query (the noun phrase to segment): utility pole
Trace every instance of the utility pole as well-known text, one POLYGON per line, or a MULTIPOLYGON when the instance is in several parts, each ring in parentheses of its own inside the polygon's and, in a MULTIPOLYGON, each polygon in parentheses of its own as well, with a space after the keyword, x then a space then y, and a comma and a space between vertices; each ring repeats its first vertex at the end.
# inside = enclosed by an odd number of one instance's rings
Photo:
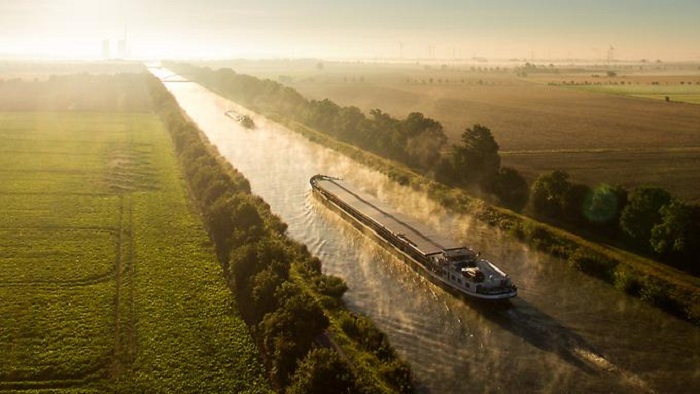
POLYGON ((615 49, 611 44, 607 52, 607 62, 608 66, 612 66, 611 65, 614 61, 614 53, 615 49))

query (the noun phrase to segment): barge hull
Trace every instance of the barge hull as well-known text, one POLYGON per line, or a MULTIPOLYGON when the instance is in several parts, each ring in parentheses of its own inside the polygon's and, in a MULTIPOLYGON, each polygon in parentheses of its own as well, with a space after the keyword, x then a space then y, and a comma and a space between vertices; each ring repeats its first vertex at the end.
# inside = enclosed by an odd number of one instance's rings
POLYGON ((317 175, 311 179, 312 189, 314 193, 325 205, 338 213, 355 227, 376 241, 417 272, 433 283, 458 296, 467 296, 471 298, 491 300, 501 300, 517 296, 517 290, 514 286, 510 291, 499 292, 494 294, 466 292, 456 287, 444 277, 437 274, 427 267, 426 263, 431 256, 439 254, 445 250, 457 249, 461 247, 451 241, 441 237, 418 225, 411 223, 411 220, 395 213, 370 197, 357 194, 340 184, 338 179, 317 175))

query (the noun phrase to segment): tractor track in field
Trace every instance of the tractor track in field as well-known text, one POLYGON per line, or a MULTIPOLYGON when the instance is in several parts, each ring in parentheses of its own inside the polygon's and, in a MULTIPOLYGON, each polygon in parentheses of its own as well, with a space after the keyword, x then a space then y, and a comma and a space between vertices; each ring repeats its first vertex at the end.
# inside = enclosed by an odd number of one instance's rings
POLYGON ((120 198, 119 231, 115 264, 115 274, 114 327, 114 353, 110 373, 111 378, 117 378, 133 363, 136 353, 136 334, 134 316, 134 291, 133 286, 135 273, 134 258, 133 219, 133 209, 132 198, 130 194, 121 194, 120 198))

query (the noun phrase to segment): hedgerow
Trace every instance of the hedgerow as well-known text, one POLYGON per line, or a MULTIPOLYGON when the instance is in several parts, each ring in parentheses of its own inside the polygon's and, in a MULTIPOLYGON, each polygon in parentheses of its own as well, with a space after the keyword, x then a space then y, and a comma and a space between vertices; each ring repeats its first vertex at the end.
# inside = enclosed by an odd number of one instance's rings
POLYGON ((171 135, 187 184, 214 244, 230 287, 237 298, 239 309, 250 329, 261 353, 274 389, 283 392, 292 384, 296 390, 314 374, 323 374, 328 372, 323 365, 313 361, 319 354, 315 349, 332 346, 333 341, 347 342, 347 349, 361 348, 362 357, 373 357, 375 365, 384 367, 370 370, 366 363, 357 362, 359 356, 353 351, 344 352, 340 362, 334 364, 353 373, 345 389, 361 392, 410 392, 414 389, 409 367, 397 358, 385 338, 376 344, 385 350, 374 349, 373 344, 355 345, 363 340, 356 336, 350 342, 344 332, 334 330, 335 320, 345 312, 342 296, 347 288, 341 279, 321 274, 321 262, 309 253, 306 247, 285 236, 287 225, 270 211, 270 207, 261 199, 251 194, 248 181, 222 158, 194 124, 185 117, 174 99, 158 81, 154 79, 152 88, 154 104, 171 135))

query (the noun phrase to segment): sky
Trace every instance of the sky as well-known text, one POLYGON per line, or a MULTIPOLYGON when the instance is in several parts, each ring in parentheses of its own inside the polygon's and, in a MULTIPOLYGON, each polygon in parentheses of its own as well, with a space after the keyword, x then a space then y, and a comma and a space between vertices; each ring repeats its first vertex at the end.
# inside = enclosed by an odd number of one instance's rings
POLYGON ((102 58, 104 40, 109 41, 112 56, 117 55, 117 41, 126 38, 128 56, 141 59, 178 58, 288 58, 446 60, 482 57, 493 59, 605 59, 610 52, 616 60, 664 59, 700 61, 700 0, 322 0, 0 0, 0 55, 39 56, 66 58, 102 58))

